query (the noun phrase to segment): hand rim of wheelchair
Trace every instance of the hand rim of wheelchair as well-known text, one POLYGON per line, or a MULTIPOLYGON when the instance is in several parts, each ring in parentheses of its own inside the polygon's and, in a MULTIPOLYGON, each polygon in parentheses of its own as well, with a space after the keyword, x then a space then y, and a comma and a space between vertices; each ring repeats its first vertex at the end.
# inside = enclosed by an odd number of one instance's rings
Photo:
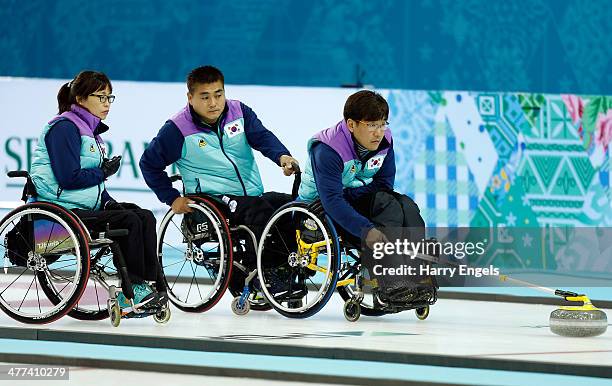
MULTIPOLYGON (((4 298, 0 293, 0 308, 11 317, 21 322, 33 324, 40 324, 52 322, 69 313, 77 304, 85 289, 89 276, 89 236, 82 224, 73 217, 67 209, 52 204, 41 202, 35 202, 13 209, 0 223, 0 236, 11 223, 15 226, 14 221, 28 215, 47 216, 64 227, 73 243, 75 252, 75 271, 70 292, 57 304, 48 299, 53 306, 50 310, 44 313, 32 314, 16 310, 4 300, 4 298), (72 223, 71 227, 68 222, 72 223)), ((41 271, 37 270, 32 281, 42 284, 41 277, 41 271)), ((30 269, 23 266, 24 270, 21 275, 30 269)), ((7 290, 14 281, 2 290, 7 290)), ((48 272, 48 266, 43 270, 48 272)), ((4 274, 0 273, 0 278, 4 274)), ((40 299, 38 299, 40 308, 40 299)))
MULTIPOLYGON (((197 210, 204 214, 213 226, 219 241, 220 258, 219 269, 215 282, 206 297, 195 303, 189 303, 177 298, 168 282, 165 272, 163 274, 169 299, 177 308, 187 312, 203 312, 209 309, 217 303, 223 295, 229 283, 233 261, 232 256, 232 244, 229 236, 229 228, 225 219, 217 208, 211 202, 204 198, 190 196, 189 198, 196 202, 187 205, 194 210, 197 210), (228 266, 227 270, 224 268, 228 266)), ((172 218, 177 215, 170 209, 165 215, 160 223, 157 239, 157 250, 158 256, 162 270, 164 270, 163 257, 163 238, 166 234, 166 230, 172 218)), ((181 230, 181 235, 185 236, 181 230)))
MULTIPOLYGON (((305 318, 316 314, 328 301, 335 289, 338 275, 339 252, 338 239, 333 225, 328 229, 318 217, 308 209, 306 203, 295 202, 291 202, 278 209, 268 221, 261 237, 258 248, 257 261, 258 277, 260 281, 263 293, 266 299, 276 311, 287 317, 305 318), (265 242, 268 237, 268 233, 276 221, 282 216, 295 211, 303 213, 312 218, 323 233, 326 244, 325 248, 327 253, 327 268, 325 274, 326 281, 321 286, 313 300, 294 308, 290 308, 279 303, 268 290, 267 283, 262 266, 262 255, 265 247, 265 242)), ((329 221, 326 216, 325 222, 329 221)))

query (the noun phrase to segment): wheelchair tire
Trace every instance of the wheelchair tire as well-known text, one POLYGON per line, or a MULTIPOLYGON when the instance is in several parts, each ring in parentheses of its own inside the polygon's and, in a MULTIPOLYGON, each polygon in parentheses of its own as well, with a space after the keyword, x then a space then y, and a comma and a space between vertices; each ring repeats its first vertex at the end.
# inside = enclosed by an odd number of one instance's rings
POLYGON ((282 315, 291 318, 307 318, 317 313, 328 301, 335 289, 337 280, 340 256, 339 239, 331 220, 326 216, 321 219, 303 203, 292 202, 284 205, 273 214, 263 231, 259 244, 257 258, 258 277, 265 297, 270 305, 282 315), (314 287, 315 296, 309 300, 309 287, 314 287))
POLYGON ((17 208, 9 213, 0 223, 0 236, 4 239, 9 224, 15 225, 15 221, 40 221, 31 241, 36 247, 31 246, 28 255, 28 262, 25 267, 17 265, 6 268, 12 276, 0 274, 0 308, 12 318, 23 323, 34 324, 40 324, 49 323, 58 319, 71 311, 77 303, 82 295, 89 277, 90 267, 88 237, 80 222, 75 219, 71 212, 57 205, 43 202, 35 202, 17 208), (62 291, 71 284, 70 288, 60 301, 54 302, 46 297, 44 281, 51 276, 64 283, 62 291), (25 278, 26 283, 30 283, 20 303, 20 295, 14 298, 20 284, 14 284, 21 278, 25 278), (64 276, 66 268, 75 266, 73 278, 64 276), (64 265, 66 261, 61 257, 74 255, 74 264, 64 265), (4 277, 8 280, 17 275, 9 285, 3 285, 4 277), (45 295, 45 299, 41 299, 39 292, 39 285, 43 286, 42 291, 45 295), (34 311, 29 312, 20 310, 24 304, 34 311), (28 275, 24 276, 30 270, 34 272, 31 282, 28 275), (50 306, 50 310, 42 311, 43 306, 47 306, 47 301, 50 306), (36 293, 35 297, 29 294, 33 286, 36 293), (51 256, 50 262, 47 266, 45 255, 51 256), (45 250, 38 253, 37 248, 42 249, 43 245, 45 250), (38 307, 32 305, 36 301, 38 307), (11 286, 15 287, 8 291, 11 286))

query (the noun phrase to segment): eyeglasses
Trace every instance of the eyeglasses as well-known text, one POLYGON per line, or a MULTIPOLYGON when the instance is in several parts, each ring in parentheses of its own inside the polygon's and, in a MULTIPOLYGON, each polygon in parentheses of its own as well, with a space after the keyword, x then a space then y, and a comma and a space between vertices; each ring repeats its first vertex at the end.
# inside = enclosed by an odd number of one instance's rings
POLYGON ((113 103, 115 99, 115 96, 113 95, 92 94, 89 95, 98 97, 101 103, 105 103, 107 100, 109 103, 113 103))
POLYGON ((365 124, 369 132, 374 132, 378 130, 385 130, 385 128, 389 125, 388 121, 381 122, 383 123, 377 122, 357 121, 365 124))

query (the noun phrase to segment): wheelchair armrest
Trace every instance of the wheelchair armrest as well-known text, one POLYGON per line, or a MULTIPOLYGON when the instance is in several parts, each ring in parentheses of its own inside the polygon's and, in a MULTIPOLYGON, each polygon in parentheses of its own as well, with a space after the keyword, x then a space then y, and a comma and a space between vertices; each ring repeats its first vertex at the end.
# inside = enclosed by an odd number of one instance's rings
POLYGON ((24 170, 16 170, 12 171, 8 171, 7 176, 10 178, 16 178, 20 177, 29 178, 30 177, 28 171, 24 170))
POLYGON ((27 170, 15 170, 13 171, 9 171, 6 175, 10 178, 17 178, 22 177, 27 179, 26 183, 24 186, 21 199, 23 202, 28 203, 31 198, 37 197, 36 188, 27 170))

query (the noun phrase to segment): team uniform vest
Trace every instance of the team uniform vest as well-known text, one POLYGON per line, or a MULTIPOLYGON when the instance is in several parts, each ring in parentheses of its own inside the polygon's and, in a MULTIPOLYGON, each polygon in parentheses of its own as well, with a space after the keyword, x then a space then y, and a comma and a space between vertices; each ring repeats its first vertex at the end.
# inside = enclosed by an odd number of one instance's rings
POLYGON ((246 138, 243 114, 239 100, 227 100, 228 110, 222 120, 218 122, 217 133, 197 127, 193 120, 189 105, 176 114, 171 119, 184 137, 184 142, 180 159, 175 163, 182 177, 186 194, 194 194, 201 193, 215 195, 227 194, 245 196, 259 196, 263 194, 263 186, 258 168, 256 164, 252 149, 246 138))
POLYGON ((70 111, 65 112, 55 117, 44 127, 33 156, 30 172, 31 177, 36 189, 39 200, 54 203, 70 209, 81 209, 96 210, 100 209, 101 195, 105 188, 104 182, 84 189, 67 190, 60 187, 53 172, 45 140, 47 134, 58 121, 68 120, 75 124, 81 137, 80 160, 80 167, 84 169, 100 167, 104 156, 105 146, 103 140, 98 136, 94 135, 94 131, 100 121, 99 119, 80 106, 73 105, 70 111))

